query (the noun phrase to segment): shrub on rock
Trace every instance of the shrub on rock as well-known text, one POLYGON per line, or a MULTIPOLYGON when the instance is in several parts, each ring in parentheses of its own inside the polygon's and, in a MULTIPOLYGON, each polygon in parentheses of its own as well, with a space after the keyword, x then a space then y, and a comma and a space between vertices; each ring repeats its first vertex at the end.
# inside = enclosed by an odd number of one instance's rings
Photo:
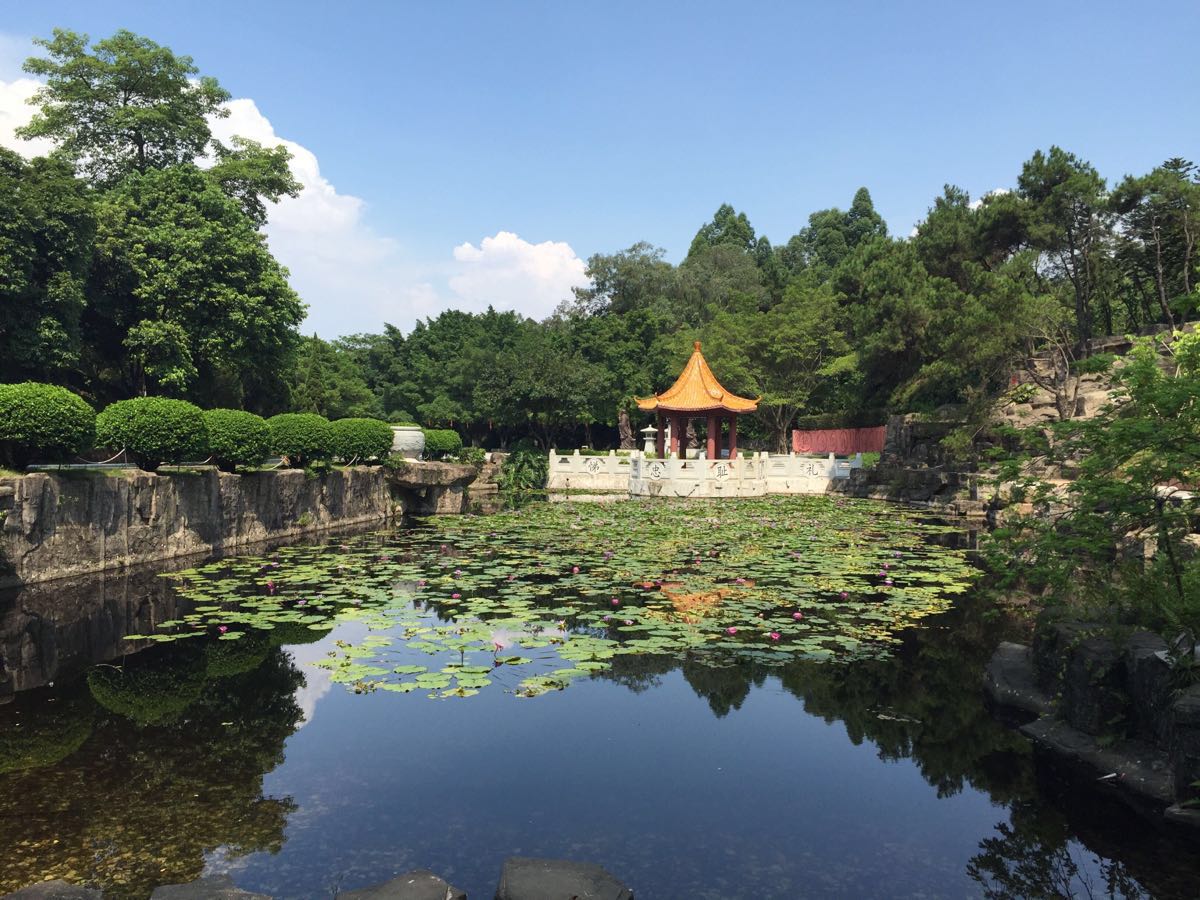
POLYGON ((272 417, 266 421, 270 431, 272 452, 287 458, 291 466, 301 468, 313 460, 325 458, 330 455, 330 422, 322 416, 311 413, 284 413, 272 417))
POLYGON ((196 405, 181 400, 158 397, 140 397, 114 403, 102 410, 96 420, 96 438, 99 445, 115 450, 123 449, 141 469, 153 472, 161 465, 201 460, 208 456, 208 435, 203 413, 196 405))
POLYGON ((462 437, 454 429, 424 429, 425 443, 425 454, 431 458, 440 458, 450 454, 457 454, 463 447, 462 437))
POLYGON ((209 439, 209 450, 221 471, 232 472, 238 467, 250 467, 260 465, 271 453, 271 435, 266 420, 259 416, 245 411, 228 409, 214 409, 203 412, 209 439))
POLYGON ((393 433, 391 427, 383 421, 371 418, 345 418, 330 422, 330 449, 332 454, 347 462, 354 460, 361 462, 383 459, 390 453, 393 441, 393 433))
POLYGON ((95 432, 96 414, 90 405, 79 396, 62 387, 31 382, 0 385, 0 461, 19 468, 33 461, 62 462, 91 447, 95 432))

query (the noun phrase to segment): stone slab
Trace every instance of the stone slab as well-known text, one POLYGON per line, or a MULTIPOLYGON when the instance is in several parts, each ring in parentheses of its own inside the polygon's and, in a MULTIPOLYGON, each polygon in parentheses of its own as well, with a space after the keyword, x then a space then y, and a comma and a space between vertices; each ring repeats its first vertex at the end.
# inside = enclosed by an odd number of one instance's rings
POLYGON ((1044 716, 1035 721, 1021 726, 1020 731, 1044 748, 1056 755, 1086 766, 1095 771, 1098 778, 1104 778, 1115 773, 1116 777, 1107 779, 1108 783, 1165 807, 1173 802, 1173 781, 1166 754, 1143 742, 1129 741, 1102 747, 1094 736, 1079 731, 1055 716, 1044 716))
POLYGON ((984 689, 991 700, 999 705, 1016 708, 1039 716, 1050 713, 1052 706, 1050 697, 1037 686, 1031 651, 1028 646, 1003 641, 994 653, 985 670, 984 689))
POLYGON ((60 879, 56 879, 28 886, 2 896, 1 900, 101 900, 103 894, 98 890, 68 883, 60 879))
POLYGON ((505 861, 495 900, 633 900, 633 892, 600 865, 563 860, 511 857, 505 861))
POLYGON ((429 870, 419 869, 407 872, 382 884, 336 894, 339 900, 466 900, 466 893, 454 887, 429 870))
POLYGON ((250 892, 236 887, 229 875, 206 876, 191 883, 158 886, 151 894, 151 900, 271 900, 269 895, 250 892))

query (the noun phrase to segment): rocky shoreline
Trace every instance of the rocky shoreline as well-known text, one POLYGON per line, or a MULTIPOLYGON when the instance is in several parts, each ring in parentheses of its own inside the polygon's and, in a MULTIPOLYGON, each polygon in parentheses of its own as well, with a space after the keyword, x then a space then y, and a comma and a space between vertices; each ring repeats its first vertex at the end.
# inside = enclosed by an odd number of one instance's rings
MULTIPOLYGON (((605 869, 593 863, 521 857, 511 857, 504 862, 494 900, 633 900, 633 892, 605 869)), ((402 874, 386 882, 348 891, 338 891, 335 896, 341 900, 467 900, 467 894, 427 869, 417 869, 402 874)), ((206 877, 187 884, 163 885, 152 891, 151 900, 271 900, 270 895, 247 891, 236 887, 228 875, 206 877)), ((56 880, 32 885, 5 895, 0 900, 102 900, 106 895, 100 890, 56 880)))
POLYGON ((1031 646, 1003 642, 986 667, 983 687, 990 700, 999 708, 1018 711, 1034 718, 1019 727, 1042 751, 1090 770, 1098 781, 1107 784, 1142 808, 1147 808, 1171 822, 1200 829, 1200 684, 1184 684, 1171 667, 1167 644, 1161 636, 1140 630, 1122 636, 1093 623, 1058 621, 1040 624, 1031 646))

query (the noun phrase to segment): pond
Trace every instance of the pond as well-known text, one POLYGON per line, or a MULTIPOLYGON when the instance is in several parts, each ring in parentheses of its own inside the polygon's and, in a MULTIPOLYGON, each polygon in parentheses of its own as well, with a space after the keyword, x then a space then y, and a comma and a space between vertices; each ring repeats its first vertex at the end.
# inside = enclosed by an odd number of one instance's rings
POLYGON ((0 601, 0 644, 9 699, 0 714, 0 891, 54 876, 105 887, 112 896, 146 897, 155 886, 228 871, 238 885, 282 897, 331 896, 417 866, 431 868, 476 898, 491 896, 505 856, 536 855, 597 861, 632 886, 639 897, 1193 896, 1200 873, 1197 846, 1033 754, 1027 742, 986 710, 979 687, 982 664, 1009 626, 976 594, 969 536, 890 506, 816 497, 749 501, 539 505, 491 518, 447 518, 392 532, 339 537, 175 572, 34 588, 0 601))

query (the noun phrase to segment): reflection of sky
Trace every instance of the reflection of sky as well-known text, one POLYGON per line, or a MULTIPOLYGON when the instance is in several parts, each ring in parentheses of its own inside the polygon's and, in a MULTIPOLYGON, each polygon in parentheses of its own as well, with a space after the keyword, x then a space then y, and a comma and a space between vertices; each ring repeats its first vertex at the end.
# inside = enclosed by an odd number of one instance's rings
MULTIPOLYGON (((528 855, 584 859, 605 865, 645 897, 977 896, 980 886, 967 877, 966 864, 1009 813, 973 788, 941 799, 911 759, 881 760, 873 743, 852 741, 842 723, 807 714, 802 703, 770 677, 728 715, 718 719, 677 670, 661 676, 659 686, 636 694, 607 679, 580 680, 565 691, 523 701, 494 686, 469 699, 429 700, 423 693, 355 695, 339 686, 321 698, 322 715, 288 740, 285 764, 265 776, 264 793, 296 800, 280 855, 251 855, 237 873, 238 884, 282 898, 312 896, 312 887, 358 888, 414 867, 430 867, 472 896, 490 896, 505 856, 528 855)), ((321 658, 324 642, 299 649, 304 659, 321 658)))
MULTIPOLYGON (((318 702, 329 693, 332 685, 330 670, 313 665, 316 661, 326 658, 333 645, 334 637, 331 632, 316 643, 286 646, 285 650, 304 677, 304 683, 295 691, 294 698, 302 713, 302 718, 297 725, 297 730, 311 722, 318 702)), ((366 633, 366 628, 355 624, 346 624, 337 629, 338 638, 357 641, 366 633)))

